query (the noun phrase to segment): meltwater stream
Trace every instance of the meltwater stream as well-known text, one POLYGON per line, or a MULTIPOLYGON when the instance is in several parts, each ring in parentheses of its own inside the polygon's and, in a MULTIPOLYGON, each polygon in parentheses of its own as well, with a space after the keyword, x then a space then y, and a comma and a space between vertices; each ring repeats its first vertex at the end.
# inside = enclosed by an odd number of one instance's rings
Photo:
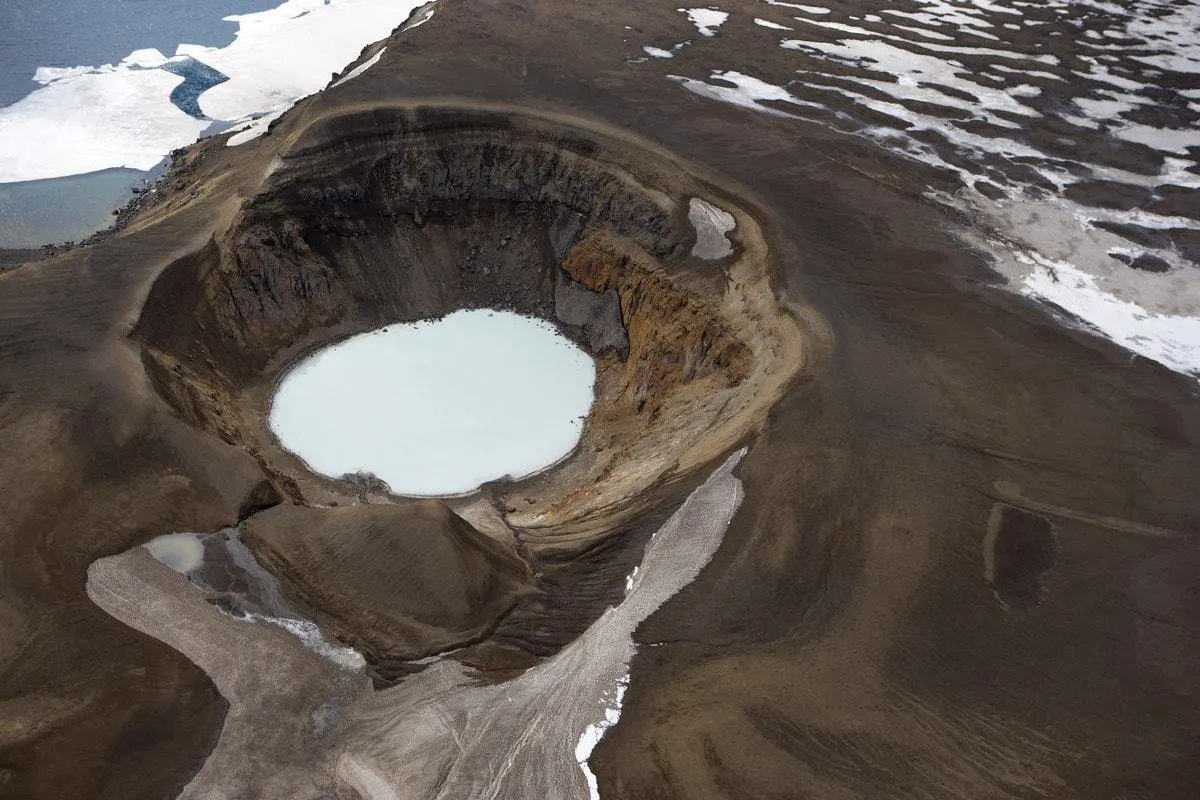
POLYGON ((464 309, 439 320, 390 326, 346 340, 306 358, 281 381, 271 408, 268 424, 282 444, 318 472, 333 477, 367 471, 387 483, 395 493, 415 495, 449 495, 471 491, 487 481, 507 476, 518 479, 550 466, 569 454, 577 444, 594 397, 595 366, 591 358, 546 322, 509 312, 464 309))

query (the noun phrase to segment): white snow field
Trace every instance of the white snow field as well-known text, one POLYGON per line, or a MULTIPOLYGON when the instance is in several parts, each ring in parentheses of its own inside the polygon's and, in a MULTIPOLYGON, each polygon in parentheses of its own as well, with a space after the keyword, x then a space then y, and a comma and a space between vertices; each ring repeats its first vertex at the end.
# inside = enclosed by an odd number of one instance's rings
POLYGON ((714 36, 716 29, 729 19, 729 14, 714 7, 708 8, 682 8, 677 10, 686 14, 689 21, 694 25, 702 36, 709 37, 714 36))

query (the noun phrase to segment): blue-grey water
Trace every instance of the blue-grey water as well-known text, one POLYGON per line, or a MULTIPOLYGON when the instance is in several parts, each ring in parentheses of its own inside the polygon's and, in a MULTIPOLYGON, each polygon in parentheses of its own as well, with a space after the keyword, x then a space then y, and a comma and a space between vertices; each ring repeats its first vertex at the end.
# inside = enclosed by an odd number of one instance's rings
POLYGON ((0 247, 19 248, 35 248, 45 244, 82 240, 92 233, 109 226, 113 221, 113 211, 130 200, 133 188, 144 186, 145 181, 156 177, 156 171, 143 172, 130 169, 115 168, 86 174, 47 180, 0 184, 0 247))
MULTIPOLYGON (((117 63, 135 49, 155 48, 170 56, 181 42, 222 47, 233 41, 238 26, 222 17, 269 9, 282 0, 0 0, 0 106, 10 105, 40 87, 31 79, 39 66, 65 67, 117 63)), ((112 169, 94 173, 40 181, 0 184, 0 248, 32 247, 82 238, 111 224, 113 211, 131 199, 131 190, 153 174, 129 169, 112 169)), ((170 100, 191 116, 203 118, 196 100, 204 90, 227 79, 223 74, 197 62, 180 62, 167 68, 186 79, 172 94, 170 100)))
POLYGON ((237 29, 236 23, 224 21, 222 17, 259 11, 279 5, 282 0, 3 0, 0 4, 0 106, 12 104, 38 87, 31 79, 39 66, 64 67, 116 63, 135 49, 155 48, 170 56, 180 42, 222 47, 232 42, 237 29))

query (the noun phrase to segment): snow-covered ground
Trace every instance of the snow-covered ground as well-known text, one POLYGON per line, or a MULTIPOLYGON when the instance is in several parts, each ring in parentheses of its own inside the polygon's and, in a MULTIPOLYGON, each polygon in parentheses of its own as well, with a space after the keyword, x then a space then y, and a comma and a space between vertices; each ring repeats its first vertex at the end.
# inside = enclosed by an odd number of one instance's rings
POLYGON ((694 256, 708 260, 724 258, 734 251, 727 234, 735 229, 736 221, 733 215, 700 198, 690 198, 688 218, 696 232, 696 241, 690 253, 694 256))
POLYGON ((1030 269, 1018 285, 1022 293, 1054 304, 1070 312, 1131 351, 1181 372, 1195 372, 1200 370, 1200 317, 1148 313, 1143 307, 1105 291, 1099 278, 1063 261, 1053 261, 1031 253, 1021 255, 1030 269))
POLYGON ((239 24, 236 39, 224 48, 181 43, 170 57, 155 49, 136 50, 117 64, 39 69, 34 79, 43 86, 17 102, 0 109, 0 183, 46 179, 120 167, 147 170, 161 161, 171 150, 195 141, 212 123, 243 123, 265 115, 278 114, 300 99, 325 87, 333 75, 355 60, 366 45, 385 37, 426 0, 288 0, 270 10, 227 18, 239 24), (187 78, 171 72, 190 58, 229 79, 204 90, 197 100, 204 119, 189 114, 172 102, 171 95, 187 78))
POLYGON ((1136 352, 1181 372, 1200 375, 1200 165, 1200 92, 1195 87, 1200 68, 1200 4, 1178 0, 1139 0, 1119 5, 1093 0, 1050 0, 1038 4, 1009 0, 902 0, 845 10, 768 0, 749 17, 767 41, 794 54, 793 70, 784 78, 723 69, 671 76, 690 92, 767 114, 799 118, 874 141, 891 152, 953 174, 963 187, 955 193, 929 191, 927 196, 968 213, 981 225, 976 241, 991 249, 1011 288, 1068 311, 1078 321, 1136 352))
POLYGON ((432 322, 397 325, 354 337, 306 358, 282 380, 273 401, 269 423, 284 446, 305 460, 314 471, 333 476, 367 470, 388 483, 395 493, 418 495, 446 495, 466 492, 501 476, 523 477, 553 464, 575 449, 594 398, 595 366, 591 358, 544 321, 506 312, 464 309, 432 322))
POLYGON ((688 20, 694 24, 701 35, 707 37, 711 37, 715 35, 717 29, 728 20, 730 14, 715 7, 701 7, 697 8, 678 9, 687 15, 688 20))

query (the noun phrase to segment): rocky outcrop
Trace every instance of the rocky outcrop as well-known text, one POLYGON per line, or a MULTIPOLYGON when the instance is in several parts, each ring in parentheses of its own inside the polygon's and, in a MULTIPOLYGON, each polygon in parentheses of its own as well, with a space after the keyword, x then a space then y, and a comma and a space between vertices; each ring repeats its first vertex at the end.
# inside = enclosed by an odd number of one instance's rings
POLYGON ((628 352, 619 399, 638 412, 657 414, 675 387, 718 374, 727 386, 738 386, 749 374, 752 354, 723 321, 715 299, 683 288, 652 258, 603 231, 576 244, 562 264, 567 273, 596 293, 615 293, 620 299, 621 317, 627 321, 628 352))

